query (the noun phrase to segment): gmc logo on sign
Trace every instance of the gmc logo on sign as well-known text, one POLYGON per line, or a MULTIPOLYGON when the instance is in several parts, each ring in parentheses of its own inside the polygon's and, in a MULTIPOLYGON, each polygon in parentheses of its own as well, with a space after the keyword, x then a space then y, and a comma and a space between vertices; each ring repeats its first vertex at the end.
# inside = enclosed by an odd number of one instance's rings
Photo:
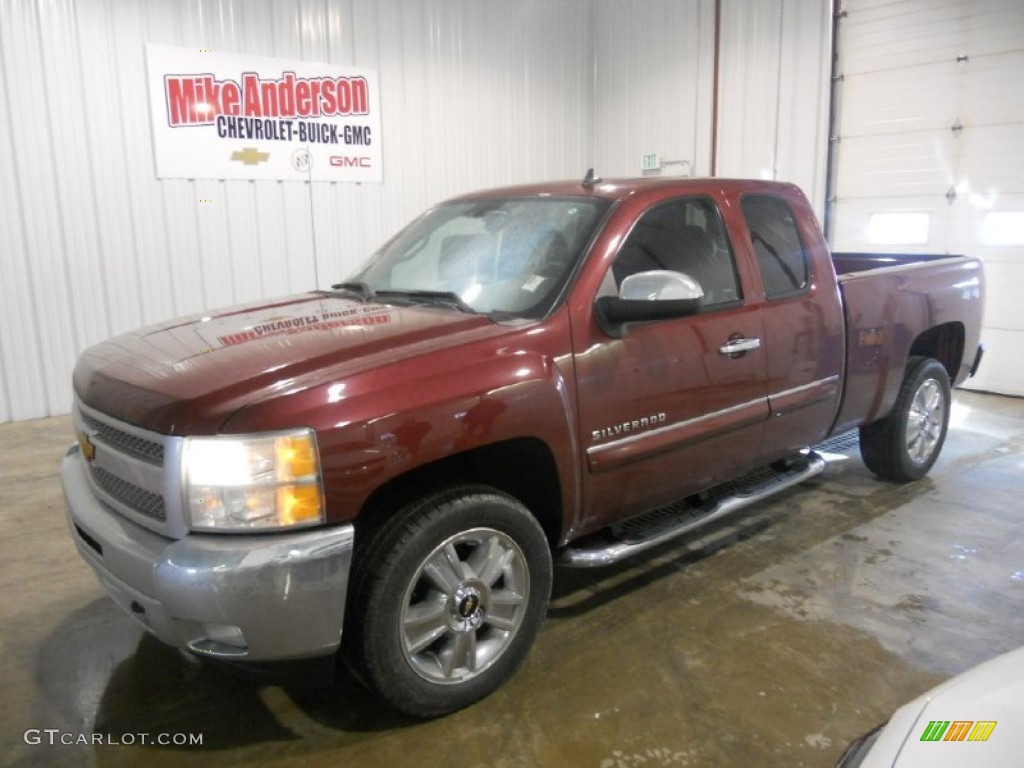
POLYGON ((330 165, 334 167, 354 167, 367 168, 371 167, 371 158, 364 156, 360 157, 346 156, 330 156, 330 165))

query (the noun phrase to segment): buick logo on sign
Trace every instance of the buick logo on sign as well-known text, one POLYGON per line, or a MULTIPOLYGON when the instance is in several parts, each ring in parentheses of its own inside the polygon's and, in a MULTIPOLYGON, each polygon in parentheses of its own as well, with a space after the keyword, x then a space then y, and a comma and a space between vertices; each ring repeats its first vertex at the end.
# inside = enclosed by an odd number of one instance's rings
POLYGON ((309 149, 301 148, 294 151, 291 156, 291 163, 294 170, 301 172, 306 172, 311 169, 313 162, 309 149))

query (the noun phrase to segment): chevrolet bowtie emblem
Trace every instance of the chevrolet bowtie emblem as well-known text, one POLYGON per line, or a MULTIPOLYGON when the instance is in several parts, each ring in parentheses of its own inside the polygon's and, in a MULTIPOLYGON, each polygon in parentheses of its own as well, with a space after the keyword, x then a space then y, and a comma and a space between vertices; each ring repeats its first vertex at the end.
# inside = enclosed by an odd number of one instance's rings
POLYGON ((95 456, 95 446, 84 432, 78 432, 78 443, 82 454, 86 461, 91 462, 95 456))
POLYGON ((269 152, 261 152, 252 147, 246 147, 239 151, 232 152, 231 161, 239 161, 246 165, 256 165, 269 159, 269 152))

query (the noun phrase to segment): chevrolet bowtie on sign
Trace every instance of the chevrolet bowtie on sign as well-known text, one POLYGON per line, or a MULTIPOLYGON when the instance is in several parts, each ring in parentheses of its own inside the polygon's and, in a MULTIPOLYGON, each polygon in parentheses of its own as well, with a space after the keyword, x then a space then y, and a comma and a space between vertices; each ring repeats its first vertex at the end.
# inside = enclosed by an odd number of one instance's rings
POLYGON ((240 151, 236 151, 232 153, 231 160, 241 162, 246 165, 257 165, 268 160, 270 156, 269 153, 259 151, 255 148, 247 147, 240 151))
POLYGON ((150 103, 158 178, 164 178, 382 182, 380 111, 376 72, 330 64, 262 58, 207 50, 149 45, 147 51, 150 103))

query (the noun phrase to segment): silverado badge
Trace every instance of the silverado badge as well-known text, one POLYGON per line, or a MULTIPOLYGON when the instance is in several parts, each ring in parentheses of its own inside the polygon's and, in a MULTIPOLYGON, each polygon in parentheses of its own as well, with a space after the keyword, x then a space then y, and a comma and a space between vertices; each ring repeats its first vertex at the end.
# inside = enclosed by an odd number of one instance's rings
POLYGON ((648 429, 665 423, 667 418, 666 412, 659 412, 637 419, 591 431, 591 441, 594 442, 648 429))

